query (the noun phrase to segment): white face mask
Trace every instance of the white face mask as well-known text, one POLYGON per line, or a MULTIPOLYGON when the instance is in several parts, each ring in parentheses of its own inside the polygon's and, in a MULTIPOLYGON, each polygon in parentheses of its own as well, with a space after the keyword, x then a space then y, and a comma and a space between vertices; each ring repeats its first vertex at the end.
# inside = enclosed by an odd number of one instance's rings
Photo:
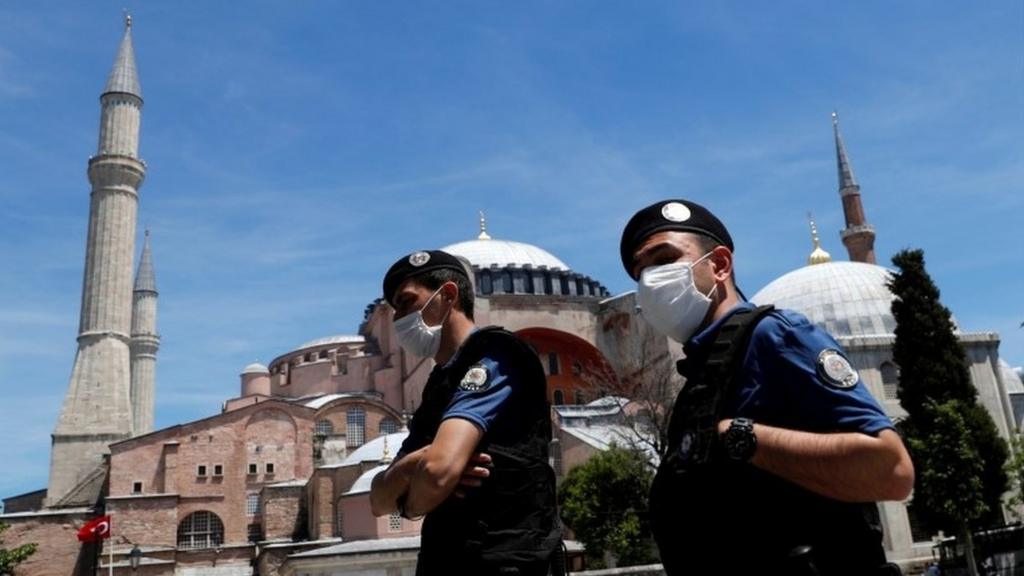
POLYGON ((644 318, 655 330, 681 343, 685 343, 696 331, 704 319, 711 304, 711 297, 717 288, 717 283, 708 295, 702 294, 695 285, 693 277, 693 267, 711 255, 710 251, 694 262, 678 262, 644 268, 638 283, 637 300, 644 318))
POLYGON ((428 358, 435 356, 440 347, 443 324, 451 310, 447 311, 438 326, 428 326, 423 319, 422 314, 426 307, 441 290, 439 287, 431 296, 420 310, 408 314, 393 323, 399 345, 408 352, 416 356, 428 358))

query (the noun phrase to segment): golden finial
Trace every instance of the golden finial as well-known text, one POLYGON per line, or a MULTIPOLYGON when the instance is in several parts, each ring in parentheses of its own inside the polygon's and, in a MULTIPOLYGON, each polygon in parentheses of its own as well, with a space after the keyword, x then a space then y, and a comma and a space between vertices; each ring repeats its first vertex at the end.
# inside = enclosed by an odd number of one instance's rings
POLYGON ((480 233, 477 238, 480 240, 488 240, 492 237, 487 233, 486 226, 486 221, 485 216, 483 210, 479 211, 480 233))
POLYGON ((391 458, 389 453, 388 440, 388 436, 384 434, 384 443, 383 450, 381 458, 381 461, 387 463, 391 462, 391 458))
POLYGON ((808 259, 808 264, 811 265, 822 264, 831 262, 831 255, 821 247, 817 229, 811 213, 808 211, 807 216, 809 223, 812 236, 812 240, 814 248, 808 259))

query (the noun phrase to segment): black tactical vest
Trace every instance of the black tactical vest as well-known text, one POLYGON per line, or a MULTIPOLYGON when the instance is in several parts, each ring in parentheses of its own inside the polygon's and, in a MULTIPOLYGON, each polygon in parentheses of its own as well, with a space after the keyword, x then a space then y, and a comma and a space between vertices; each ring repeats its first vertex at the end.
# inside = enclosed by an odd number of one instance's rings
POLYGON ((529 432, 510 445, 490 442, 486 434, 477 450, 491 455, 493 468, 481 487, 469 490, 465 498, 450 497, 425 517, 421 532, 421 546, 416 575, 451 574, 534 574, 543 565, 545 575, 548 560, 561 543, 561 526, 556 509, 554 473, 548 463, 548 448, 551 437, 549 408, 546 398, 546 378, 535 352, 513 334, 498 327, 486 327, 473 332, 463 344, 454 362, 446 368, 439 366, 432 372, 424 389, 422 401, 411 422, 407 450, 415 450, 432 442, 461 379, 470 367, 491 350, 498 349, 516 365, 525 378, 515 385, 528 387, 530 412, 516 415, 528 425, 529 432))
POLYGON ((687 381, 676 400, 669 429, 668 450, 653 482, 650 501, 652 527, 667 575, 807 574, 807 555, 794 559, 789 556, 803 546, 811 546, 810 556, 820 576, 873 575, 885 563, 877 505, 873 504, 849 504, 822 497, 749 464, 730 461, 718 444, 717 421, 734 415, 728 412, 736 405, 734 381, 745 356, 755 325, 774 308, 764 306, 735 312, 720 327, 711 346, 689 354, 677 367, 687 381))

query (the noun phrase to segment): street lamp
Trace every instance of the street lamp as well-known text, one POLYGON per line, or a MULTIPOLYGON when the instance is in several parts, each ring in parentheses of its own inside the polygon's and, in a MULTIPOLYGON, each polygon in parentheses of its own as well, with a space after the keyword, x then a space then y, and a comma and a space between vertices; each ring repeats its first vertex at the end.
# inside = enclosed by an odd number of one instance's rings
POLYGON ((136 572, 141 562, 142 556, 142 552, 140 548, 135 544, 128 555, 129 563, 131 567, 133 575, 136 572))

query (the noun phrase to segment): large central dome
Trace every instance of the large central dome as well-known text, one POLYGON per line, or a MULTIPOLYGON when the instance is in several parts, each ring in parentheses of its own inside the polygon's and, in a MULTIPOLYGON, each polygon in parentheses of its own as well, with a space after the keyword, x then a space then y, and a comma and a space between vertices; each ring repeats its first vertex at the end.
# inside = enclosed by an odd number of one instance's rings
POLYGON ((494 239, 487 233, 485 220, 481 212, 479 236, 475 239, 451 244, 441 250, 467 260, 471 266, 477 295, 488 296, 494 294, 526 294, 538 296, 563 296, 593 298, 603 298, 608 296, 607 289, 594 279, 574 271, 564 262, 547 251, 535 245, 516 241, 494 239))
POLYGON ((477 239, 453 244, 443 247, 442 250, 451 254, 465 258, 474 266, 484 269, 490 268, 495 265, 500 268, 515 266, 521 267, 529 265, 535 268, 544 266, 552 270, 570 270, 569 266, 561 260, 545 250, 533 245, 514 241, 490 239, 477 239))
POLYGON ((892 273, 884 267, 860 262, 829 262, 804 267, 788 273, 773 281, 752 297, 752 301, 760 305, 767 304, 798 311, 835 336, 853 336, 893 334, 895 327, 895 320, 891 312, 892 294, 886 285, 892 273))

